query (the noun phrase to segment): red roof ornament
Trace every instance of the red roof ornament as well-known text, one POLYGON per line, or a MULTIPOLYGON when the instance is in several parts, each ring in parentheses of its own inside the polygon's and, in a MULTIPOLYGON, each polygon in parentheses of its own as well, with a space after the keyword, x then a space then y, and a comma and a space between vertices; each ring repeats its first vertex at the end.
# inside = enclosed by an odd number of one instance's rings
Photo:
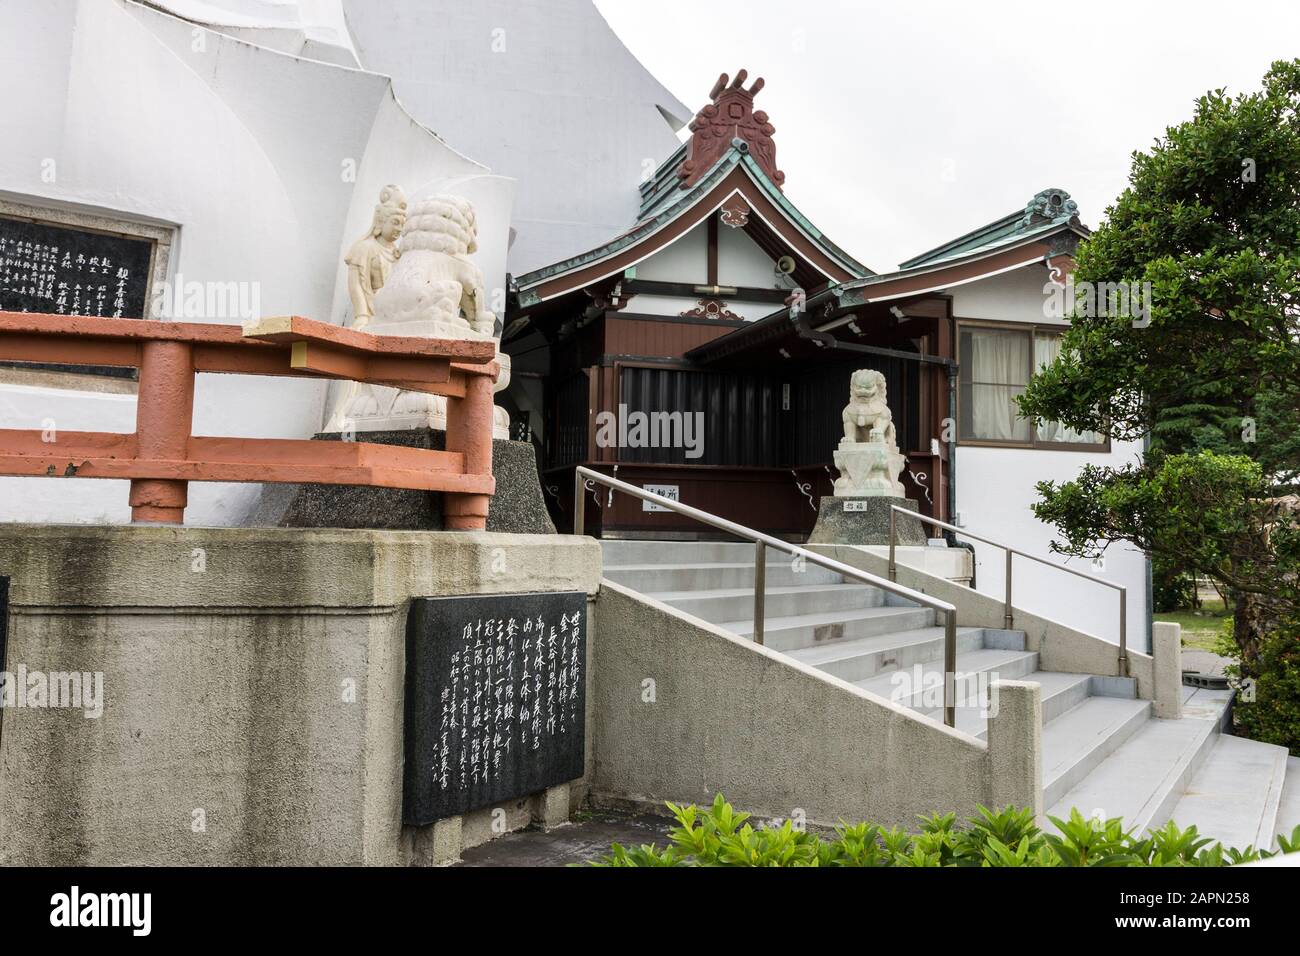
POLYGON ((677 171, 683 189, 692 187, 731 146, 734 140, 741 141, 766 175, 780 189, 786 176, 776 166, 774 136, 775 129, 765 111, 753 111, 753 98, 766 84, 762 78, 757 78, 747 91, 744 86, 748 73, 742 68, 731 82, 726 73, 721 74, 710 94, 711 102, 698 112, 689 125, 692 134, 686 158, 677 171))

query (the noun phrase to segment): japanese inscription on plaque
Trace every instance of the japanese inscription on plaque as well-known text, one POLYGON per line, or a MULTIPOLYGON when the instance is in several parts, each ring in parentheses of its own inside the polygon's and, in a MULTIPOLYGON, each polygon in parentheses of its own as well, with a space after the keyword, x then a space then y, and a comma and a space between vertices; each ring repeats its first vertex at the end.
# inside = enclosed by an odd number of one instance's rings
POLYGON ((584 769, 586 646, 586 596, 582 591, 414 599, 407 624, 405 731, 404 823, 418 825, 535 792, 582 776, 584 769))
POLYGON ((0 310, 7 311, 118 318, 145 318, 153 247, 151 240, 0 216, 0 310))

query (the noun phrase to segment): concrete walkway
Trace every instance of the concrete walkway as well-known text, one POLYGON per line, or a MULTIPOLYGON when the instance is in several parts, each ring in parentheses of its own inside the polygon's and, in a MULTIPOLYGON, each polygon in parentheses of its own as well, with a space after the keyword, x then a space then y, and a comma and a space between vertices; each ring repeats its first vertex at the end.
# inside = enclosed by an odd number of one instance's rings
POLYGON ((1182 670, 1186 671, 1190 670, 1215 676, 1223 676, 1225 667, 1231 660, 1207 651, 1184 647, 1181 653, 1182 670))
POLYGON ((583 812, 573 823, 548 831, 530 829, 511 833, 464 852, 460 866, 479 867, 552 867, 583 863, 609 853, 610 845, 616 842, 628 847, 651 843, 662 848, 668 844, 668 831, 674 822, 671 818, 642 814, 627 814, 614 811, 583 812))

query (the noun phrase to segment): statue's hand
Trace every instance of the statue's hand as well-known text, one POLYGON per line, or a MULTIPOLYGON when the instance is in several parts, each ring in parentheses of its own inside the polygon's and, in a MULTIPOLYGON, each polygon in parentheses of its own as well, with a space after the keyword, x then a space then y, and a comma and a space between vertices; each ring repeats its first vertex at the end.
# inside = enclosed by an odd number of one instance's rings
POLYGON ((495 317, 492 312, 484 310, 479 312, 476 317, 474 322, 474 326, 477 331, 487 334, 493 334, 495 329, 495 317))

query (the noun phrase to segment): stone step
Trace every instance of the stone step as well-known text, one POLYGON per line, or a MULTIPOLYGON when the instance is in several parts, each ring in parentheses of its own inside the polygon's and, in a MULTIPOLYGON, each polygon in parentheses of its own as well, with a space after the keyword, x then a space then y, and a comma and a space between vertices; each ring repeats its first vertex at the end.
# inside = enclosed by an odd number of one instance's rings
MULTIPOLYGON (((878 607, 884 605, 884 593, 876 588, 853 584, 832 584, 828 585, 802 585, 765 588, 765 619, 804 615, 813 613, 878 607)), ((649 596, 684 612, 714 623, 741 619, 753 613, 754 593, 752 588, 714 589, 650 593, 649 596)))
POLYGON ((1278 820, 1275 834, 1289 837, 1295 828, 1300 826, 1300 757, 1288 756, 1286 763, 1286 773, 1278 811, 1278 820))
POLYGON ((1151 709, 1151 701, 1098 697, 1090 697, 1044 725, 1043 731, 1043 760, 1042 773, 1045 807, 1054 805, 1111 755, 1148 721, 1151 709))
POLYGON ((756 545, 750 542, 708 541, 671 541, 602 539, 600 543, 606 567, 627 565, 666 564, 733 563, 747 560, 752 563, 756 545))
POLYGON ((1223 843, 1225 847, 1272 849, 1283 787, 1287 772, 1288 755, 1285 748, 1239 737, 1219 735, 1169 816, 1181 827, 1195 825, 1201 834, 1223 843))
MULTIPOLYGON (((643 593, 653 593, 736 588, 748 588, 751 592, 754 585, 754 567, 752 562, 743 563, 649 564, 606 567, 602 573, 605 578, 643 593)), ((766 588, 811 585, 844 583, 840 575, 815 565, 806 563, 797 571, 789 561, 767 562, 765 570, 765 584, 766 588)))
MULTIPOLYGON (((1003 675, 1007 679, 1015 679, 1039 683, 1042 689, 1042 717, 1044 725, 1086 700, 1090 694, 1090 675, 1037 671, 1023 677, 1013 678, 1003 675)), ((987 739, 987 718, 978 707, 959 707, 956 712, 955 727, 959 730, 981 739, 987 739)), ((942 708, 930 708, 917 711, 939 721, 943 720, 942 708)))
MULTIPOLYGON (((790 657, 850 682, 857 682, 891 670, 942 659, 944 652, 944 628, 932 626, 878 634, 874 636, 835 641, 786 651, 790 657)), ((957 655, 983 649, 983 636, 980 628, 959 628, 957 634, 957 655)), ((887 608, 880 611, 896 611, 887 608)))
MULTIPOLYGON (((890 634, 900 634, 934 626, 935 614, 929 608, 882 606, 788 616, 765 617, 764 644, 771 649, 787 653, 816 646, 890 634)), ((743 637, 751 637, 753 632, 753 618, 718 623, 721 627, 743 637)))
POLYGON ((1213 744, 1218 732, 1221 713, 1206 716, 1148 720, 1088 774, 1065 791, 1044 800, 1048 815, 1066 818, 1073 806, 1086 816, 1122 817, 1126 827, 1137 833, 1163 825, 1182 796, 1185 788, 1213 744))
POLYGON ((1230 689, 1219 689, 1182 685, 1181 715, 1186 718, 1214 720, 1218 722, 1221 730, 1227 730, 1230 714, 1229 704, 1235 692, 1230 689))
MULTIPOLYGON (((981 648, 958 654, 956 677, 957 713, 979 714, 987 702, 979 694, 980 680, 1020 680, 1037 671, 1038 656, 1035 652, 981 648)), ((941 699, 944 677, 943 662, 940 658, 882 673, 853 683, 860 688, 914 710, 937 715, 942 720, 942 705, 936 707, 927 701, 941 699)))

